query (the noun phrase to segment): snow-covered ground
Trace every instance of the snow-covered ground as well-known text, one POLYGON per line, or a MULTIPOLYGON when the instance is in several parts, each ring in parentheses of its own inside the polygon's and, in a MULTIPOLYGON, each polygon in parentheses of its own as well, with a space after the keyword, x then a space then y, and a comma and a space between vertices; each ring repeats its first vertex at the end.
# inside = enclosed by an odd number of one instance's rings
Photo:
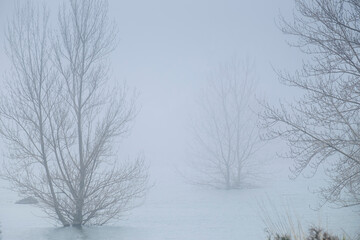
MULTIPOLYGON (((319 211, 312 210, 317 205, 317 198, 308 191, 308 186, 312 181, 301 178, 294 181, 289 181, 284 171, 277 172, 274 178, 268 180, 261 188, 227 191, 207 189, 185 184, 173 167, 153 167, 151 176, 156 185, 151 188, 144 204, 140 207, 134 210, 122 220, 107 226, 85 228, 81 231, 73 228, 63 228, 57 227, 43 215, 41 211, 32 205, 17 205, 13 203, 19 199, 17 195, 7 189, 1 189, 0 202, 0 218, 2 234, 2 240, 62 240, 73 239, 104 240, 108 239, 135 240, 159 240, 163 239, 186 240, 226 240, 239 239, 256 240, 265 239, 264 226, 260 215, 259 204, 270 205, 275 205, 279 212, 288 209, 295 213, 297 218, 301 220, 304 226, 313 224, 322 226, 326 229, 330 229, 334 233, 340 233, 344 231, 351 235, 360 229, 360 215, 350 209, 333 209, 325 206, 319 211), (272 203, 268 202, 269 198, 272 203)), ((7 183, 1 182, 2 187, 7 183)))

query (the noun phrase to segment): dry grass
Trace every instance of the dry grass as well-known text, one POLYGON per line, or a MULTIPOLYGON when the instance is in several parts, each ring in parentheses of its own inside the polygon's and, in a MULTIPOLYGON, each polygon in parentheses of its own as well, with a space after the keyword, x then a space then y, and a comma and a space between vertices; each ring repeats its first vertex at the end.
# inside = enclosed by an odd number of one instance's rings
POLYGON ((299 219, 296 215, 294 211, 291 211, 290 207, 285 205, 281 212, 268 197, 268 201, 259 203, 260 215, 265 226, 265 230, 268 236, 268 239, 283 240, 291 240, 289 239, 298 240, 305 240, 306 238, 302 225, 299 219))
POLYGON ((294 211, 292 211, 289 205, 285 205, 281 212, 269 198, 267 203, 259 203, 260 215, 265 226, 265 231, 267 234, 267 240, 353 240, 360 240, 360 236, 357 238, 352 238, 344 232, 341 238, 335 235, 330 234, 326 231, 324 231, 322 227, 314 226, 303 228, 302 224, 300 219, 294 211))

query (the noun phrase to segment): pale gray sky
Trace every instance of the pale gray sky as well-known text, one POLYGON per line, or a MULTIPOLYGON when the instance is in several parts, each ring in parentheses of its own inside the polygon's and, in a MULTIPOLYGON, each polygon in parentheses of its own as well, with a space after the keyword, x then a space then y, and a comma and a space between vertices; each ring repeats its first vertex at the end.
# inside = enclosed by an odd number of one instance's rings
MULTIPOLYGON (((147 159, 154 164, 166 162, 172 164, 179 162, 188 157, 186 153, 187 143, 191 137, 190 120, 196 109, 195 104, 205 80, 207 72, 221 62, 226 61, 235 54, 240 58, 249 57, 255 61, 261 90, 268 97, 275 99, 285 95, 284 88, 280 86, 271 66, 293 69, 298 66, 301 60, 296 49, 289 48, 285 42, 286 38, 276 27, 275 22, 280 12, 287 17, 291 15, 294 1, 284 0, 185 0, 178 1, 160 0, 137 0, 129 1, 109 0, 110 16, 118 23, 120 41, 118 47, 111 57, 112 63, 113 80, 119 81, 126 80, 130 86, 137 88, 140 93, 139 102, 141 109, 131 136, 124 146, 126 150, 133 154, 139 151, 143 151, 147 159)), ((3 32, 6 25, 6 17, 10 15, 14 0, 0 0, 0 42, 3 46, 4 38, 3 32)), ((8 62, 1 45, 0 56, 0 74, 8 67, 8 62)), ((57 6, 61 1, 45 1, 52 6, 57 6)))

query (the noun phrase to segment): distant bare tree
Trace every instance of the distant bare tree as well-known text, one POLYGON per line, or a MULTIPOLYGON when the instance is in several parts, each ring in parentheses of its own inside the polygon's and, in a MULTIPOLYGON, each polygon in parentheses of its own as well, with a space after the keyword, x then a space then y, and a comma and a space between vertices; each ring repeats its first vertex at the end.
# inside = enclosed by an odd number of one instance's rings
POLYGON ((203 101, 201 103, 202 118, 195 127, 195 143, 194 148, 197 158, 191 164, 200 174, 193 181, 198 184, 209 185, 218 188, 232 189, 244 187, 247 179, 254 177, 256 161, 252 158, 259 145, 258 137, 256 129, 256 120, 250 106, 255 95, 256 81, 252 74, 252 70, 249 63, 242 64, 237 58, 234 58, 227 63, 221 65, 209 75, 208 82, 208 86, 205 90, 203 101))
POLYGON ((62 6, 58 15, 58 30, 51 32, 49 28, 49 14, 46 8, 33 5, 28 2, 24 5, 17 5, 13 20, 8 24, 6 49, 12 64, 12 73, 7 80, 7 88, 3 91, 0 106, 0 133, 8 143, 10 160, 5 171, 5 176, 23 195, 36 197, 45 212, 65 226, 80 226, 86 224, 101 225, 129 210, 144 196, 147 188, 147 168, 141 156, 135 161, 118 161, 114 149, 116 140, 128 133, 130 125, 136 114, 134 97, 129 96, 129 88, 109 86, 108 75, 107 56, 115 47, 116 33, 114 25, 109 23, 107 16, 107 5, 105 1, 97 0, 70 0, 70 4, 62 6))
POLYGON ((306 168, 312 169, 314 175, 320 166, 324 166, 328 179, 328 185, 319 189, 320 196, 327 202, 343 207, 360 205, 360 40, 360 2, 356 0, 320 0, 304 1, 296 0, 296 11, 293 21, 289 22, 282 19, 282 33, 295 37, 299 41, 294 41, 291 45, 298 48, 310 58, 304 62, 302 69, 293 74, 280 72, 279 76, 284 84, 301 90, 304 94, 292 104, 283 104, 278 108, 267 105, 264 115, 264 126, 269 129, 268 138, 280 137, 286 140, 290 148, 286 156, 296 161, 293 170, 294 176, 298 176, 306 168))

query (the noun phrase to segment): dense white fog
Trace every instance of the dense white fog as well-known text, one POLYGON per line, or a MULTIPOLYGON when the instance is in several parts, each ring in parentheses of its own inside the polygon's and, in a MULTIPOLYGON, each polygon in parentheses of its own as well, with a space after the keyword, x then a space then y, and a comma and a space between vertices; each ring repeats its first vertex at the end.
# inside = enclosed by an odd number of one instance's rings
MULTIPOLYGON (((328 165, 320 165, 314 177, 308 178, 315 170, 307 167, 294 179, 290 168, 294 169, 295 163, 294 158, 284 158, 280 156, 289 152, 290 144, 280 137, 271 140, 259 138, 267 133, 259 116, 264 110, 262 104, 267 103, 278 107, 280 103, 295 103, 305 92, 280 83, 279 72, 286 71, 293 73, 303 67, 302 63, 310 54, 302 52, 296 47, 290 47, 287 41, 297 40, 296 36, 288 36, 281 31, 280 16, 292 21, 296 1, 284 0, 192 0, 175 1, 157 0, 114 1, 108 0, 108 25, 115 23, 117 31, 116 46, 104 61, 109 77, 104 86, 111 89, 126 82, 125 90, 130 97, 135 92, 136 114, 123 121, 129 121, 129 131, 110 141, 114 152, 100 153, 101 157, 114 156, 121 165, 124 160, 131 162, 139 156, 143 168, 138 170, 123 189, 140 188, 139 193, 129 194, 139 200, 134 208, 121 214, 105 224, 80 224, 82 228, 64 227, 64 222, 51 218, 43 211, 41 199, 39 204, 14 204, 19 200, 32 195, 31 191, 19 193, 19 189, 4 178, 0 179, 0 240, 110 239, 135 240, 170 239, 218 240, 227 239, 268 239, 266 217, 270 216, 274 223, 289 222, 289 216, 296 226, 300 221, 305 237, 310 227, 319 227, 344 239, 357 239, 360 224, 359 205, 344 207, 324 201, 316 192, 331 182, 325 172, 328 165), (222 165, 211 165, 206 149, 215 156, 232 142, 234 132, 246 133, 257 141, 251 149, 244 143, 234 156, 238 156, 243 149, 249 152, 248 157, 231 165, 229 172, 238 164, 243 172, 250 176, 243 185, 237 182, 218 187, 224 179, 219 180, 217 175, 222 165), (234 85, 217 85, 212 91, 209 82, 225 76, 225 81, 243 73, 243 67, 246 61, 251 65, 251 79, 255 87, 248 89, 252 92, 240 91, 229 108, 223 106, 228 99, 224 97, 218 108, 210 92, 226 88, 245 88, 244 81, 234 85), (247 117, 237 118, 238 103, 245 94, 248 99, 239 115, 247 111, 247 117), (141 175, 142 170, 148 171, 146 195, 142 196, 141 175), (234 59, 240 60, 235 72, 229 67, 234 59), (219 135, 230 140, 225 143, 218 143, 219 135), (196 177, 200 174, 207 179, 199 184, 196 177), (222 126, 228 126, 226 134, 218 133, 222 126), (228 118, 231 124, 236 121, 236 130, 229 128, 228 118), (192 165, 201 159, 210 164, 192 165), (199 139, 195 127, 204 133, 199 139), (208 141, 214 134, 217 138, 207 145, 208 141)), ((10 21, 16 13, 14 0, 0 0, 0 83, 4 87, 6 78, 11 84, 13 65, 5 50, 10 21)), ((63 1, 44 1, 50 11, 49 30, 57 30, 58 10, 63 1)), ((0 136, 1 167, 22 160, 8 158, 10 148, 4 136, 0 136)), ((90 129, 98 124, 98 118, 108 116, 103 108, 90 117, 89 121, 95 119, 93 124, 84 125, 90 129)), ((79 158, 75 147, 69 147, 69 157, 79 158)), ((0 106, 0 117, 1 127, 6 126, 5 116, 0 106)), ((354 180, 351 191, 358 194, 360 184, 354 180)), ((113 163, 105 161, 102 170, 111 169, 113 163)), ((100 135, 97 130, 89 130, 89 138, 100 135)), ((75 122, 70 121, 63 129, 72 129, 75 122)), ((48 64, 63 66, 52 58, 48 64)), ((237 173, 228 173, 228 178, 234 178, 237 173)), ((39 177, 39 184, 49 181, 39 177)), ((65 4, 84 1, 72 1, 64 0, 65 4)), ((28 1, 19 0, 19 7, 28 1)), ((64 200, 63 205, 70 204, 71 200, 64 200)), ((355 44, 360 45, 354 33, 355 44)), ((78 119, 70 114, 68 119, 78 119)), ((20 35, 20 42, 27 37, 20 35)), ((36 5, 42 1, 32 0, 36 5)), ((57 73, 60 82, 63 76, 57 73)), ((68 225, 77 225, 75 220, 68 225)), ((0 92, 7 95, 7 90, 0 92)), ((94 144, 89 140, 88 145, 94 144)))

